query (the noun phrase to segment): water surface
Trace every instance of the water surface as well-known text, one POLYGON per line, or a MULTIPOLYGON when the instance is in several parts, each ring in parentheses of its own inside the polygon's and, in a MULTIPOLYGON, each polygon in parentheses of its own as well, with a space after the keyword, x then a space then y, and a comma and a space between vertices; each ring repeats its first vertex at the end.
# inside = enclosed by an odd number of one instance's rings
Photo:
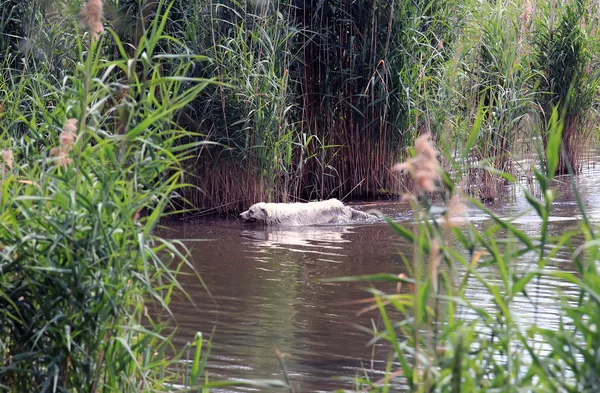
MULTIPOLYGON (((208 370, 212 379, 283 379, 282 369, 276 355, 276 349, 284 354, 285 365, 297 392, 329 391, 349 385, 331 378, 335 376, 351 377, 368 371, 372 379, 381 378, 391 351, 385 344, 368 345, 372 335, 356 327, 383 329, 377 311, 364 309, 369 305, 358 301, 368 297, 362 284, 321 281, 328 278, 379 273, 406 273, 401 253, 410 258, 412 246, 393 234, 386 223, 380 222, 349 225, 293 228, 269 228, 256 224, 248 225, 234 219, 174 224, 162 235, 175 238, 206 241, 190 243, 193 263, 211 292, 212 299, 194 276, 182 276, 181 281, 196 305, 197 310, 183 296, 174 300, 172 306, 179 326, 177 338, 180 343, 191 341, 198 330, 206 336, 216 327, 208 370)), ((567 293, 573 289, 569 284, 545 279, 535 285, 533 294, 534 302, 518 299, 513 306, 521 319, 549 327, 556 326, 556 301, 552 299, 557 287, 567 293)), ((529 208, 521 191, 508 188, 506 197, 500 202, 487 206, 507 219, 518 217, 513 222, 531 236, 538 234, 540 221, 529 208)), ((576 230, 580 216, 568 178, 559 178, 556 185, 557 195, 550 228, 553 234, 559 234, 566 230, 576 230)), ((600 179, 594 161, 577 180, 577 187, 593 221, 600 220, 600 179)), ((358 204, 359 209, 376 208, 403 225, 410 225, 413 219, 409 204, 397 202, 358 204)), ((470 283, 468 295, 476 305, 491 306, 490 300, 482 286, 474 281, 470 283)), ((572 272, 573 266, 567 255, 559 254, 547 268, 572 272)), ((470 215, 475 226, 483 229, 492 222, 483 214, 471 208, 470 215)), ((522 258, 514 268, 521 272, 535 267, 535 258, 522 258)), ((491 266, 486 277, 492 281, 497 279, 491 266)), ((378 288, 392 292, 396 287, 377 284, 378 288)))

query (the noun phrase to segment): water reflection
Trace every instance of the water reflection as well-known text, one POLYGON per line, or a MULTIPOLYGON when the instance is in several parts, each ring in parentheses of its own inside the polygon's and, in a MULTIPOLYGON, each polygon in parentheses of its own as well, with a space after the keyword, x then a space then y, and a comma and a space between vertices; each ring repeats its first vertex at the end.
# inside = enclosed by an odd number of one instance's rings
MULTIPOLYGON (((352 227, 335 225, 335 226, 284 227, 274 228, 269 228, 265 226, 258 226, 253 230, 241 230, 241 237, 249 239, 252 247, 261 250, 276 248, 287 248, 291 250, 291 246, 322 248, 333 250, 343 250, 343 244, 338 244, 350 242, 342 235, 351 233, 352 227)), ((300 252, 306 251, 303 247, 300 252)))
MULTIPOLYGON (((237 221, 216 221, 199 223, 175 224, 167 232, 170 237, 189 239, 210 239, 208 242, 190 243, 193 262, 212 294, 212 299, 194 276, 183 276, 181 280, 198 308, 196 312, 185 297, 174 300, 172 307, 179 325, 178 340, 182 343, 192 340, 197 330, 209 334, 216 327, 209 370, 212 378, 282 378, 282 372, 275 354, 275 348, 287 354, 285 362, 297 391, 326 391, 349 386, 330 377, 360 375, 365 367, 376 380, 385 368, 390 352, 384 345, 366 346, 372 335, 357 329, 356 325, 382 328, 377 311, 357 315, 364 306, 355 302, 365 298, 364 285, 351 283, 322 282, 323 278, 380 273, 406 273, 401 253, 410 259, 412 246, 393 234, 384 222, 351 225, 292 228, 269 228, 257 225, 245 225, 237 221)), ((512 305, 523 324, 536 322, 546 327, 555 327, 557 323, 555 297, 558 288, 566 294, 574 289, 565 283, 547 278, 531 285, 527 297, 519 296, 512 305)), ((580 218, 572 189, 565 179, 558 179, 556 201, 549 229, 554 237, 566 231, 577 231, 580 218)), ((532 236, 538 235, 540 221, 530 209, 522 191, 513 189, 508 200, 488 206, 502 217, 513 222, 519 229, 532 236)), ((600 218, 600 179, 594 171, 579 179, 578 187, 591 219, 597 222, 600 218)), ((410 207, 405 203, 396 202, 371 205, 397 221, 409 226, 413 219, 410 207)), ((471 278, 467 294, 475 306, 491 308, 493 303, 482 284, 471 278)), ((511 267, 517 276, 536 268, 537 255, 526 255, 511 267)), ((572 271, 573 267, 568 255, 559 252, 546 268, 550 270, 572 271)), ((496 224, 483 214, 471 209, 470 214, 475 226, 482 231, 496 224)), ((487 280, 499 282, 496 266, 488 266, 480 270, 487 280)), ((381 290, 394 292, 394 286, 380 285, 381 290)))

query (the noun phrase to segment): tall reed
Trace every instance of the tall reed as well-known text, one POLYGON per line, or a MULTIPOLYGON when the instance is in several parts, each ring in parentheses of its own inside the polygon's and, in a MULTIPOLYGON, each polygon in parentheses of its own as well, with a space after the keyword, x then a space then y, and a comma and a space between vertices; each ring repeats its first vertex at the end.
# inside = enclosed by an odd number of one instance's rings
POLYGON ((182 5, 171 26, 183 26, 176 34, 199 53, 212 57, 214 64, 196 64, 193 75, 215 78, 223 84, 209 87, 179 119, 187 128, 199 131, 217 145, 200 148, 191 164, 197 176, 189 181, 198 185, 197 190, 187 190, 185 196, 199 207, 230 211, 259 199, 277 201, 333 197, 363 197, 398 194, 398 183, 390 168, 404 150, 404 145, 424 128, 416 125, 427 116, 416 115, 425 90, 437 88, 437 79, 431 77, 450 56, 455 36, 459 35, 460 17, 453 10, 463 10, 451 2, 422 1, 410 6, 390 3, 377 7, 364 3, 343 2, 339 4, 310 2, 301 5, 285 2, 210 1, 196 0, 182 5))
POLYGON ((82 30, 74 33, 73 49, 76 60, 72 73, 59 82, 30 70, 1 70, 0 85, 11 86, 10 102, 5 102, 0 121, 2 155, 0 188, 0 387, 17 392, 109 392, 170 391, 176 388, 208 389, 212 387, 237 385, 276 386, 278 382, 209 382, 205 372, 207 350, 202 335, 192 339, 197 350, 193 362, 184 361, 185 350, 173 345, 173 329, 164 329, 170 322, 169 301, 175 292, 185 293, 176 279, 181 269, 189 265, 185 245, 155 236, 154 230, 182 186, 183 165, 191 150, 204 142, 182 143, 197 137, 174 124, 174 114, 194 100, 211 81, 187 76, 191 60, 197 60, 183 44, 163 32, 169 8, 159 1, 158 11, 131 58, 115 32, 102 24, 102 1, 90 0, 84 8, 82 30), (104 56, 104 46, 118 48, 118 58, 111 59, 104 56), (171 54, 157 50, 169 46, 171 54))
POLYGON ((430 88, 436 89, 431 76, 448 57, 460 25, 460 7, 457 3, 423 1, 380 4, 343 1, 339 2, 304 2, 299 18, 309 32, 314 32, 302 49, 304 76, 301 86, 301 94, 304 112, 304 126, 321 137, 322 144, 337 147, 327 150, 326 168, 321 162, 313 161, 312 184, 317 184, 321 197, 334 196, 370 197, 398 193, 398 183, 390 168, 414 137, 426 129, 427 116, 420 116, 422 98, 430 88))
MULTIPOLYGON (((522 189, 531 209, 540 219, 539 235, 526 234, 509 220, 499 217, 477 199, 461 195, 456 183, 464 169, 461 164, 456 168, 457 178, 439 169, 432 146, 422 140, 417 141, 414 158, 397 168, 410 170, 415 177, 429 179, 418 198, 410 200, 415 210, 416 228, 407 228, 389 221, 392 230, 414 244, 413 263, 407 262, 408 275, 385 274, 341 279, 345 281, 396 282, 401 290, 390 294, 371 288, 372 302, 380 311, 383 327, 375 333, 373 341, 388 340, 393 354, 381 380, 356 379, 357 391, 387 392, 393 389, 403 389, 414 392, 563 391, 596 391, 600 385, 593 356, 598 348, 598 331, 592 327, 598 317, 597 267, 598 243, 594 225, 589 221, 572 177, 573 191, 581 209, 580 229, 552 236, 549 223, 554 199, 552 179, 559 168, 564 119, 555 108, 550 119, 547 146, 534 173, 541 197, 536 197, 526 188, 522 189), (535 288, 542 277, 567 281, 577 289, 573 294, 556 293, 556 301, 559 306, 555 329, 520 322, 518 312, 524 301, 533 303, 535 310, 538 299, 535 288), (493 221, 482 230, 474 227, 464 215, 466 200, 493 221), (545 269, 561 252, 568 252, 576 269, 574 273, 545 269), (469 293, 469 287, 476 284, 484 290, 487 302, 475 301, 469 293), (537 260, 532 266, 521 268, 514 262, 526 256, 537 260), (436 207, 428 197, 433 190, 441 195, 440 202, 436 207), (521 297, 520 307, 513 306, 517 297, 521 297)), ((511 175, 504 174, 517 187, 521 186, 511 175)), ((484 113, 479 113, 477 120, 483 122, 484 113)), ((460 156, 469 155, 465 150, 460 156)))
MULTIPOLYGON (((496 197, 504 182, 493 173, 512 169, 515 136, 523 130, 526 113, 542 112, 542 131, 533 123, 534 138, 548 127, 545 120, 552 105, 567 107, 568 78, 577 80, 567 112, 571 114, 563 138, 573 166, 577 171, 579 146, 592 135, 595 105, 592 92, 597 84, 595 3, 576 0, 535 4, 528 0, 487 3, 420 0, 408 2, 394 0, 382 3, 339 1, 276 2, 225 0, 174 0, 164 28, 171 36, 185 44, 186 50, 212 59, 193 58, 185 75, 194 78, 214 78, 217 83, 208 87, 177 114, 177 124, 197 134, 186 141, 210 140, 212 144, 199 145, 185 165, 192 170, 186 180, 195 186, 181 191, 183 199, 206 211, 234 211, 258 200, 283 201, 333 197, 344 198, 397 197, 412 181, 389 170, 398 159, 407 155, 408 148, 419 135, 430 132, 439 140, 453 142, 453 150, 470 143, 464 125, 472 126, 479 110, 485 113, 468 161, 480 163, 470 174, 471 182, 485 186, 470 189, 486 201, 496 197)), ((77 60, 70 48, 74 41, 74 22, 56 17, 60 10, 78 7, 75 1, 13 2, 6 0, 0 27, 9 33, 5 65, 19 69, 26 66, 59 81, 69 74, 77 60), (30 24, 18 25, 29 15, 35 15, 30 24)), ((122 42, 128 42, 126 53, 133 58, 154 17, 163 17, 158 1, 119 0, 106 12, 122 42)), ((122 55, 117 45, 103 47, 103 55, 117 59, 122 55)), ((158 43, 162 50, 169 51, 166 43, 158 43)))
MULTIPOLYGON (((514 142, 517 135, 521 135, 527 114, 534 110, 533 73, 529 65, 531 61, 530 49, 527 40, 530 36, 532 5, 528 2, 509 2, 483 3, 473 8, 474 12, 465 29, 465 36, 462 53, 457 58, 459 73, 460 106, 465 111, 458 111, 455 116, 467 118, 470 124, 474 124, 477 131, 468 160, 480 163, 469 173, 471 188, 471 194, 483 200, 492 200, 498 196, 504 185, 503 179, 495 175, 495 171, 514 173, 513 166, 514 142), (482 123, 474 123, 478 118, 482 123), (484 115, 477 118, 479 112, 484 115)), ((467 135, 456 135, 456 130, 464 130, 464 127, 455 127, 455 136, 467 142, 467 135)))
MULTIPOLYGON (((597 67, 592 67, 593 54, 589 49, 593 47, 594 38, 588 34, 588 30, 595 33, 595 28, 586 27, 592 18, 589 13, 595 5, 585 1, 578 0, 564 3, 557 1, 541 4, 542 14, 536 19, 535 44, 536 57, 535 68, 539 75, 537 101, 542 122, 546 127, 552 106, 558 106, 565 114, 565 129, 563 133, 563 144, 567 153, 568 163, 560 156, 559 173, 566 174, 569 166, 579 173, 581 158, 587 142, 592 139, 594 127, 589 120, 595 121, 595 116, 590 112, 594 107, 594 101, 599 79, 597 67)), ((547 141, 547 135, 544 131, 543 138, 547 141)))

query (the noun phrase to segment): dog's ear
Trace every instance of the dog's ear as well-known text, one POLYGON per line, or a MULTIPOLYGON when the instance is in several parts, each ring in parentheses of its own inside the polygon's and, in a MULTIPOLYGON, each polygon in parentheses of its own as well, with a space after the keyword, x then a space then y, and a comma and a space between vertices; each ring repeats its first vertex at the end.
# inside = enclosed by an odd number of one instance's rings
POLYGON ((260 208, 265 217, 270 217, 270 215, 271 217, 270 210, 265 208, 266 207, 262 207, 260 208))

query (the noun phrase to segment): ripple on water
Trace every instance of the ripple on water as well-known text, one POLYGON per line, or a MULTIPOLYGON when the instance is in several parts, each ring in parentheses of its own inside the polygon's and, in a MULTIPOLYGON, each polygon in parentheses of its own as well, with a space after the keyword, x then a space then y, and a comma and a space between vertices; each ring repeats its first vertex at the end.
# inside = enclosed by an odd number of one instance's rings
MULTIPOLYGON (((177 338, 180 343, 191 341, 198 330, 207 337, 216 325, 209 367, 212 379, 283 378, 275 350, 285 353, 286 368, 298 391, 328 391, 350 385, 330 379, 335 376, 351 377, 362 374, 363 367, 373 379, 381 379, 391 350, 382 342, 367 346, 373 336, 355 327, 382 327, 377 311, 361 312, 366 304, 358 302, 369 296, 363 291, 364 285, 346 282, 322 282, 325 278, 382 273, 406 273, 401 253, 411 258, 412 246, 393 234, 384 222, 349 225, 290 228, 269 228, 257 225, 245 226, 238 222, 217 221, 192 224, 175 224, 167 234, 186 239, 213 239, 209 242, 190 243, 193 262, 213 296, 207 294, 202 284, 192 275, 181 276, 181 282, 195 302, 196 310, 182 295, 171 303, 179 326, 177 338)), ((527 289, 528 297, 517 295, 510 306, 522 325, 533 323, 552 329, 557 327, 557 294, 573 295, 577 291, 569 284, 550 277, 540 280, 534 279, 527 289)), ((488 206, 530 236, 538 235, 540 221, 529 208, 522 192, 516 190, 508 202, 488 206)), ((568 230, 577 230, 579 216, 571 187, 559 185, 549 230, 555 237, 568 230)), ((600 221, 600 176, 583 177, 581 192, 586 206, 590 206, 587 216, 595 222, 600 221)), ((415 219, 407 203, 372 203, 361 208, 374 208, 409 227, 415 219)), ((468 283, 467 295, 475 306, 490 309, 494 303, 483 284, 471 277, 468 283)), ((522 275, 536 267, 537 255, 529 253, 511 267, 514 274, 522 275)), ((559 252, 545 269, 557 271, 574 271, 568 254, 559 252)), ((493 224, 487 215, 471 209, 470 216, 478 230, 493 224)), ((480 268, 480 273, 488 282, 501 285, 495 265, 480 268)), ((393 292, 394 285, 378 285, 378 289, 393 292)), ((473 314, 463 310, 463 318, 474 318, 473 314)), ((254 391, 254 388, 239 388, 238 391, 254 391)))

